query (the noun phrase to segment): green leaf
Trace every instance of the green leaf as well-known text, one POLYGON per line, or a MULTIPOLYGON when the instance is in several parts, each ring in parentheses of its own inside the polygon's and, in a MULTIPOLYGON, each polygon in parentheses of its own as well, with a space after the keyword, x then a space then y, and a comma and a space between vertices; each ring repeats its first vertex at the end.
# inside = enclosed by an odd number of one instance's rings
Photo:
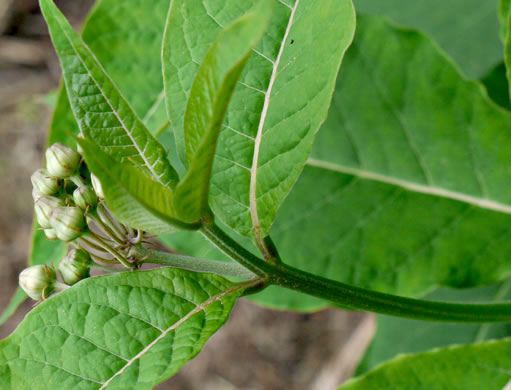
MULTIPOLYGON (((352 39, 355 22, 351 0, 331 0, 319 2, 298 0, 293 2, 287 1, 276 1, 269 28, 251 55, 234 93, 225 118, 217 149, 210 193, 210 203, 217 217, 243 235, 255 237, 260 241, 267 234, 277 209, 292 187, 301 171, 308 155, 315 133, 325 117, 342 57, 352 39)), ((170 8, 163 50, 165 87, 169 115, 181 158, 186 165, 186 151, 184 133, 185 104, 201 62, 222 28, 245 13, 257 1, 228 1, 220 4, 215 0, 174 0, 170 8), (193 27, 200 24, 200 30, 193 27)))
POLYGON ((355 5, 358 13, 386 16, 392 21, 401 26, 419 30, 425 33, 432 38, 452 57, 467 76, 473 79, 478 79, 484 76, 494 66, 502 61, 502 43, 499 37, 499 24, 497 16, 498 0, 413 0, 354 0, 355 5))
POLYGON ((74 115, 79 125, 81 133, 86 137, 92 139, 119 162, 129 161, 144 171, 148 176, 153 178, 163 185, 173 187, 177 180, 177 174, 168 161, 164 147, 156 140, 152 136, 117 88, 88 47, 75 32, 51 0, 40 0, 41 8, 49 27, 53 43, 60 58, 67 90, 74 115))
POLYGON ((202 217, 209 214, 208 198, 211 174, 218 138, 229 102, 249 55, 260 40, 268 25, 270 19, 273 4, 268 0, 261 2, 250 12, 222 31, 213 45, 206 55, 197 73, 190 92, 184 119, 184 131, 187 159, 189 167, 185 177, 180 181, 175 192, 175 201, 181 218, 190 222, 197 221, 202 217))
POLYGON ((171 190, 156 181, 152 180, 130 164, 123 164, 116 161, 92 142, 84 139, 77 139, 83 150, 83 155, 89 169, 97 176, 101 183, 109 209, 115 217, 128 226, 150 232, 154 234, 162 234, 171 232, 176 230, 175 226, 183 225, 175 217, 173 194, 171 190))
POLYGON ((219 329, 227 319, 235 301, 250 284, 234 284, 213 274, 199 274, 171 268, 161 268, 156 270, 119 273, 85 280, 65 292, 60 293, 37 306, 25 319, 11 336, 0 342, 0 388, 8 390, 39 389, 149 389, 173 375, 189 360, 199 352, 209 337, 219 329))
MULTIPOLYGON (((511 336, 511 328, 509 324, 502 323, 477 325, 467 324, 454 324, 411 320, 386 316, 378 316, 378 325, 376 334, 370 346, 357 370, 358 374, 364 373, 381 363, 403 353, 414 353, 423 352, 435 348, 458 344, 465 344, 507 337, 511 336)), ((502 283, 482 288, 463 290, 440 289, 429 295, 424 299, 440 301, 475 303, 499 302, 511 298, 511 280, 502 283)))
POLYGON ((500 341, 495 341, 472 345, 467 345, 444 348, 414 355, 403 355, 378 367, 360 378, 353 379, 346 384, 340 387, 340 390, 404 390, 417 389, 440 390, 465 390, 469 389, 502 390, 510 383, 509 369, 511 365, 511 338, 500 341))
MULTIPOLYGON (((279 212, 272 234, 283 260, 298 268, 353 285, 406 296, 423 295, 437 286, 474 287, 500 281, 510 274, 511 241, 507 240, 511 223, 511 193, 508 189, 511 182, 510 114, 489 100, 479 84, 466 81, 430 40, 416 32, 395 28, 377 17, 359 19, 357 36, 344 61, 327 121, 317 136, 309 165, 279 212)), ((279 289, 262 291, 256 298, 268 306, 309 310, 327 306, 324 302, 279 289)))
POLYGON ((499 17, 501 25, 501 38, 503 42, 506 42, 509 20, 509 16, 511 8, 511 0, 500 0, 499 9, 499 17))

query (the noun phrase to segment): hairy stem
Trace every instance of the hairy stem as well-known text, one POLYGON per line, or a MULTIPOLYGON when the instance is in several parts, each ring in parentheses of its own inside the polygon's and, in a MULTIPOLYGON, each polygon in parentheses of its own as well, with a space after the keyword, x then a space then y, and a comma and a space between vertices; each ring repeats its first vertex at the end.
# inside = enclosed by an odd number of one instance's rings
POLYGON ((146 258, 143 260, 138 262, 139 264, 144 263, 150 263, 170 266, 198 272, 210 272, 225 276, 247 279, 253 279, 256 275, 237 263, 231 263, 217 260, 203 259, 182 255, 151 250, 138 246, 132 248, 130 254, 138 258, 146 258))
POLYGON ((258 258, 243 248, 213 223, 205 225, 201 231, 210 241, 231 258, 266 280, 267 284, 271 284, 297 291, 333 302, 347 309, 373 312, 401 317, 433 321, 477 323, 492 322, 511 322, 511 303, 485 304, 465 304, 429 301, 409 298, 378 292, 349 285, 328 279, 305 272, 281 263, 270 264, 258 258))

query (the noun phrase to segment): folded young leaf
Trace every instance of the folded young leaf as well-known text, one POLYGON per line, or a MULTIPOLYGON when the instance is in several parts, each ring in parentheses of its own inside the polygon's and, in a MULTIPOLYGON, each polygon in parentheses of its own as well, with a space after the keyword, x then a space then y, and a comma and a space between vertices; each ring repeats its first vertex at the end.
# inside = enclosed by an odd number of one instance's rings
POLYGON ((391 361, 381 365, 360 378, 356 378, 341 386, 339 390, 404 390, 417 389, 440 390, 448 389, 453 390, 481 389, 488 390, 505 390, 510 382, 509 371, 511 367, 511 339, 506 339, 501 341, 497 341, 439 349, 414 355, 403 355, 391 361))
POLYGON ((8 338, 0 341, 0 388, 7 390, 32 389, 93 389, 97 390, 108 389, 151 389, 157 384, 172 376, 188 361, 198 354, 209 337, 219 329, 227 319, 235 301, 252 282, 236 285, 216 275, 195 273, 171 268, 161 268, 156 270, 120 273, 85 280, 37 306, 8 338))
POLYGON ((177 181, 177 174, 168 161, 166 150, 150 133, 117 88, 88 47, 75 32, 51 0, 40 0, 41 9, 48 24, 52 40, 60 59, 67 91, 72 109, 82 134, 104 148, 115 159, 121 162, 129 160, 148 175, 163 185, 173 187, 177 181))
MULTIPOLYGON (((210 203, 216 216, 243 235, 250 236, 260 242, 267 234, 278 208, 294 184, 308 156, 314 135, 325 117, 342 57, 352 39, 355 25, 354 12, 351 0, 329 0, 320 2, 307 0, 276 1, 269 28, 251 55, 233 95, 225 119, 217 148, 210 192, 210 203)), ((198 68, 221 29, 246 12, 258 1, 253 0, 220 6, 217 0, 174 0, 170 8, 163 50, 164 78, 168 110, 181 159, 187 164, 184 130, 185 102, 190 93, 198 68), (190 23, 201 25, 201 29, 191 28, 190 23)))
POLYGON ((229 101, 250 53, 260 40, 268 25, 272 13, 273 5, 269 0, 261 1, 255 8, 222 31, 205 57, 197 73, 190 92, 184 119, 184 132, 187 160, 189 164, 186 175, 179 183, 175 191, 175 202, 179 216, 186 221, 198 221, 201 217, 209 214, 208 198, 213 161, 220 132, 229 101))
POLYGON ((146 176, 129 163, 119 163, 113 159, 99 147, 87 139, 77 139, 83 150, 83 155, 88 167, 100 180, 109 209, 115 217, 128 226, 146 231, 155 234, 162 234, 175 231, 177 226, 184 226, 176 217, 173 199, 173 192, 168 188, 146 176))

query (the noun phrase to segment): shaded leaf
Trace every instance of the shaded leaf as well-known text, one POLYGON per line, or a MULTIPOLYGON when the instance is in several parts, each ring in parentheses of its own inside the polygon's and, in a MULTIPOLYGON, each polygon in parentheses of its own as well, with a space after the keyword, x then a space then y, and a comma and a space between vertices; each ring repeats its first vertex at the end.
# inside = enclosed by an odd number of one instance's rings
POLYGON ((116 218, 128 226, 156 234, 168 233, 176 230, 175 225, 182 225, 175 217, 175 212, 173 204, 173 194, 171 190, 156 181, 152 180, 130 164, 123 164, 114 160, 91 141, 83 139, 77 139, 83 150, 83 155, 90 170, 97 176, 101 183, 109 209, 116 218))
POLYGON ((500 341, 495 341, 472 345, 455 346, 412 355, 403 355, 378 367, 360 378, 356 378, 341 386, 339 390, 386 390, 390 389, 395 390, 423 389, 434 390, 465 390, 470 389, 503 390, 509 382, 509 367, 511 367, 511 338, 500 341))
POLYGON ((510 110, 511 108, 511 103, 509 95, 509 89, 507 81, 506 72, 506 67, 504 63, 501 63, 491 70, 481 81, 486 88, 489 96, 494 102, 498 104, 505 109, 510 110))
POLYGON ((173 375, 189 360, 197 354, 210 336, 218 330, 227 319, 235 301, 249 284, 235 285, 220 277, 210 274, 199 274, 171 268, 162 268, 157 270, 121 273, 88 279, 40 304, 29 314, 12 335, 0 342, 0 387, 5 390, 70 388, 77 389, 149 389, 173 375))
MULTIPOLYGON (((229 106, 217 149, 210 198, 210 203, 217 217, 240 233, 261 240, 267 233, 277 209, 297 179, 309 152, 315 132, 324 119, 342 57, 352 38, 354 29, 354 14, 351 0, 314 2, 297 0, 293 2, 275 1, 275 9, 269 28, 249 58, 229 106)), ((184 122, 185 102, 190 92, 199 64, 223 27, 242 15, 257 2, 253 1, 237 2, 229 1, 221 6, 214 0, 202 1, 175 0, 171 5, 163 47, 164 75, 168 110, 181 159, 186 163, 186 151, 184 135, 184 122), (199 24, 201 29, 192 28, 199 24)))
POLYGON ((185 177, 181 180, 175 191, 175 200, 180 217, 189 221, 196 221, 201 217, 209 214, 208 198, 210 181, 217 141, 231 96, 249 56, 255 46, 261 38, 268 24, 271 14, 273 4, 268 1, 262 1, 253 10, 222 31, 213 45, 206 55, 198 71, 192 86, 186 109, 184 121, 184 134, 189 167, 185 177))
POLYGON ((454 60, 467 76, 473 79, 481 78, 503 59, 502 50, 502 43, 499 37, 499 23, 497 15, 498 0, 446 0, 354 0, 357 12, 365 14, 385 16, 401 26, 419 30, 425 33, 436 41, 454 60))
POLYGON ((499 9, 499 17, 501 25, 501 38, 504 43, 506 40, 508 28, 509 20, 509 15, 511 8, 511 0, 500 0, 499 9))
POLYGON ((164 147, 154 139, 94 56, 88 47, 75 32, 51 0, 40 0, 41 8, 49 27, 52 40, 60 59, 67 91, 74 115, 84 136, 93 140, 118 161, 130 161, 163 185, 174 187, 177 180, 177 174, 168 161, 164 147))

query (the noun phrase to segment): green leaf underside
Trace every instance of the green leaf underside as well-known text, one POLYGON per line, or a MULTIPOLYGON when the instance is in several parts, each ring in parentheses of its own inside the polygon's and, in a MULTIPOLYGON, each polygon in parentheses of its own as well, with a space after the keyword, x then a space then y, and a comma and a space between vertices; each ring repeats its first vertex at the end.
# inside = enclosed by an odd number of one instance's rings
POLYGON ((164 147, 153 137, 111 80, 90 50, 72 28, 51 0, 40 0, 41 8, 49 27, 51 37, 61 63, 67 91, 74 115, 84 136, 93 140, 118 161, 129 161, 142 170, 149 176, 166 186, 174 186, 177 180, 177 174, 168 161, 164 147))
POLYGON ((114 160, 91 141, 79 139, 79 143, 83 150, 83 154, 88 167, 98 178, 101 182, 107 204, 115 217, 128 226, 146 231, 155 234, 163 234, 177 230, 172 224, 179 224, 175 217, 175 213, 173 205, 173 194, 170 189, 157 182, 152 180, 130 164, 123 164, 114 160))
POLYGON ((413 0, 353 0, 358 13, 385 16, 401 26, 419 30, 425 33, 432 38, 452 57, 467 76, 474 79, 478 79, 484 76, 491 68, 502 60, 502 43, 499 37, 497 10, 499 0, 413 0))
POLYGON ((157 270, 116 274, 84 280, 72 288, 42 303, 30 313, 12 335, 0 342, 0 387, 7 390, 40 389, 149 389, 176 373, 185 363, 196 355, 210 336, 218 330, 227 319, 235 301, 244 292, 244 287, 235 285, 216 275, 195 273, 169 268, 162 268, 157 270))
MULTIPOLYGON (((210 202, 217 217, 243 235, 265 236, 275 216, 276 211, 296 180, 308 155, 314 134, 324 119, 342 56, 352 39, 354 27, 354 11, 350 0, 318 2, 304 0, 292 1, 275 1, 274 11, 268 30, 249 58, 229 106, 218 145, 213 172, 210 202)), ((222 27, 228 25, 252 7, 255 1, 227 1, 220 5, 211 0, 201 2, 195 1, 172 1, 163 49, 165 87, 169 114, 181 159, 186 162, 183 122, 185 103, 200 63, 222 27), (199 23, 202 29, 194 28, 199 23)))
MULTIPOLYGON (((357 370, 357 375, 364 373, 381 363, 403 353, 416 353, 450 345, 467 344, 511 336, 511 326, 505 323, 476 325, 470 324, 453 324, 411 320, 379 315, 377 330, 370 346, 357 370)), ((482 288, 463 290, 440 289, 424 298, 430 300, 471 303, 480 302, 498 302, 511 298, 511 280, 505 282, 482 288)))
POLYGON ((187 159, 189 166, 187 173, 177 187, 175 193, 175 199, 180 217, 188 221, 196 221, 201 217, 207 214, 209 209, 208 200, 211 173, 215 154, 216 146, 229 101, 250 53, 261 38, 271 17, 272 4, 269 0, 260 2, 255 9, 222 31, 213 45, 206 55, 198 71, 192 86, 185 113, 184 126, 187 159))
POLYGON ((469 389, 504 390, 510 381, 509 369, 511 365, 511 338, 499 341, 495 341, 472 345, 456 346, 413 355, 403 355, 378 367, 360 378, 354 379, 339 388, 341 390, 404 390, 417 389, 440 390, 465 390, 469 389))

